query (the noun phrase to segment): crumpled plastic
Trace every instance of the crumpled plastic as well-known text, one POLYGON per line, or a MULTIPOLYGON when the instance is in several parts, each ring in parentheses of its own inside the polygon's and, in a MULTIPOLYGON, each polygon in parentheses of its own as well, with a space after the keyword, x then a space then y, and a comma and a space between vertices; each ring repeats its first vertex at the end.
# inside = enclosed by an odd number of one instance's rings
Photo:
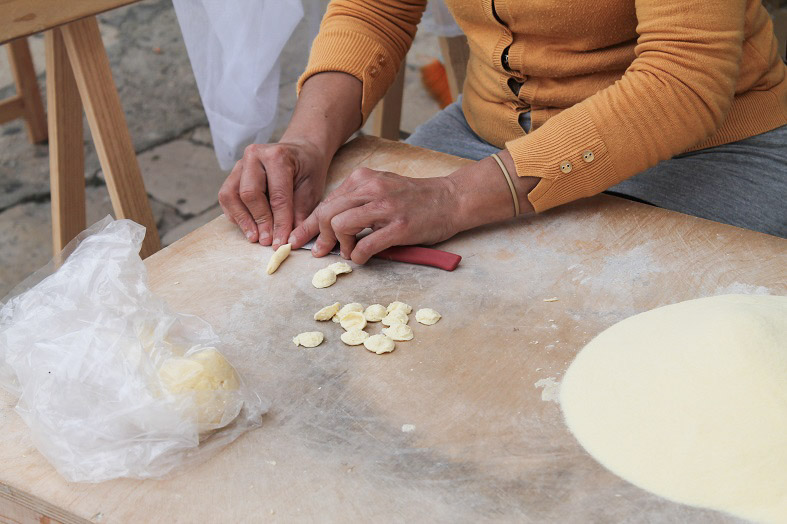
POLYGON ((60 255, 13 290, 0 309, 0 385, 19 399, 15 409, 30 429, 35 446, 67 481, 97 482, 120 477, 147 478, 164 476, 181 466, 207 458, 245 432, 261 425, 261 418, 268 406, 221 354, 221 342, 209 324, 196 316, 172 312, 163 300, 150 291, 146 282, 146 269, 138 254, 146 229, 130 220, 113 220, 109 216, 79 235, 60 255))

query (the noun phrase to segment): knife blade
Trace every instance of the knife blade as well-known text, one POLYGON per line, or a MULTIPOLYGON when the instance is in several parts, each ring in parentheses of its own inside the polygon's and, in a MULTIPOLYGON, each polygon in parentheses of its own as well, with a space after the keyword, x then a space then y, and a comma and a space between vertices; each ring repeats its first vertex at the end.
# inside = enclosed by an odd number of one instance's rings
MULTIPOLYGON (((449 271, 454 271, 460 262, 462 257, 456 254, 432 248, 417 246, 396 246, 385 249, 373 256, 377 258, 398 262, 429 266, 449 271)), ((307 249, 311 250, 316 240, 316 238, 303 245, 300 249, 307 249)), ((340 253, 338 244, 329 253, 339 255, 340 253)))

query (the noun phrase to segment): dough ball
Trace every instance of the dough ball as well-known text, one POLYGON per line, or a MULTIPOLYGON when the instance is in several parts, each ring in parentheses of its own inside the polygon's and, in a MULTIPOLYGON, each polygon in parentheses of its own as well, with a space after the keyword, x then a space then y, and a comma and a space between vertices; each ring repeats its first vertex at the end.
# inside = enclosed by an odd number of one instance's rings
POLYGON ((408 315, 412 312, 412 307, 405 303, 398 301, 394 301, 387 306, 387 312, 390 313, 395 310, 400 310, 404 313, 408 315))
POLYGON ((361 330, 366 327, 367 322, 362 312, 353 311, 348 313, 341 317, 340 325, 347 331, 357 330, 361 330))
POLYGON ((274 273, 278 268, 283 261, 290 255, 291 249, 291 244, 288 243, 280 246, 274 253, 271 257, 268 263, 266 270, 269 275, 274 273))
POLYGON ((339 310, 337 314, 338 320, 340 320, 347 314, 351 312, 363 312, 364 310, 363 305, 359 303, 348 303, 343 307, 339 310))
POLYGON ((235 370, 216 348, 206 348, 187 357, 175 357, 165 360, 161 365, 158 372, 162 384, 169 391, 173 393, 181 393, 187 391, 233 390, 238 389, 239 383, 235 370))
POLYGON ((331 320, 335 323, 340 323, 340 319, 337 312, 337 314, 333 316, 331 320))
POLYGON ((381 321, 383 325, 387 326, 391 326, 395 324, 406 324, 409 322, 409 318, 406 313, 404 313, 402 309, 395 309, 388 313, 381 321))
POLYGON ((329 265, 327 269, 329 269, 337 275, 348 273, 352 272, 352 268, 348 264, 344 262, 337 262, 329 265))
POLYGON ((377 334, 369 337, 363 342, 364 347, 368 350, 377 354, 380 354, 392 352, 395 348, 395 344, 393 340, 385 335, 381 334, 377 334))
POLYGON ((341 306, 340 302, 337 302, 329 306, 324 307, 314 314, 314 320, 321 321, 326 321, 332 319, 336 314, 341 306))
POLYGON ((420 323, 426 325, 433 325, 441 319, 441 315, 433 309, 429 308, 419 309, 416 313, 416 320, 420 323))
POLYGON ((307 348, 311 348, 316 347, 322 343, 324 339, 324 335, 321 332, 315 331, 311 332, 305 332, 300 334, 293 338, 293 341, 297 347, 299 345, 307 348))
POLYGON ((787 522, 787 326, 787 297, 771 296, 726 295, 692 300, 665 306, 627 318, 602 332, 581 350, 565 374, 559 397, 568 427, 589 454, 614 473, 640 487, 677 502, 729 512, 744 519, 761 522, 787 522))
POLYGON ((385 317, 387 313, 386 309, 383 305, 379 304, 374 304, 369 306, 368 306, 364 312, 364 316, 368 322, 379 322, 385 317))
MULTIPOLYGON (((235 370, 216 348, 209 347, 186 357, 173 357, 164 361, 158 371, 160 382, 165 391, 175 396, 188 395, 191 399, 184 407, 184 413, 197 423, 200 433, 226 425, 236 417, 242 407, 242 402, 235 393, 239 387, 239 379, 235 370)), ((180 402, 177 406, 184 406, 180 402)))
POLYGON ((325 269, 318 270, 313 277, 312 282, 313 286, 319 289, 328 287, 332 285, 336 282, 336 273, 328 268, 323 268, 325 269))
POLYGON ((382 330, 382 333, 390 338, 395 341, 408 341, 413 339, 413 332, 411 327, 405 324, 394 324, 389 327, 382 330))
POLYGON ((370 336, 366 331, 360 330, 353 330, 343 333, 340 337, 341 341, 346 344, 351 346, 355 346, 363 344, 370 336))

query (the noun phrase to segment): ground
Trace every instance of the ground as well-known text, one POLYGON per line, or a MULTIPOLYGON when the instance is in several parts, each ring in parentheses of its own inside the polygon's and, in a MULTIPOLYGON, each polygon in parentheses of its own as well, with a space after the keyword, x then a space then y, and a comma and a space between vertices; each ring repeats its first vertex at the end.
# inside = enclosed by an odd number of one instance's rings
MULTIPOLYGON (((213 152, 210 132, 172 4, 169 0, 148 0, 99 16, 101 30, 163 244, 168 245, 220 214, 216 194, 227 173, 219 169, 213 152)), ((52 256, 48 152, 48 145, 30 145, 22 120, 0 125, 0 285, 0 299, 30 273, 47 263, 52 256)), ((439 56, 436 36, 421 32, 408 55, 402 129, 408 133, 440 109, 422 87, 417 68, 439 56)), ((296 30, 282 58, 282 73, 275 140, 284 130, 295 104, 295 82, 305 66, 312 35, 311 25, 304 21, 296 30)), ((85 167, 88 223, 94 222, 112 212, 96 154, 85 122, 85 167)), ((29 39, 43 95, 45 91, 43 36, 37 35, 29 39)), ((13 95, 14 89, 5 53, 0 53, 0 99, 13 95)), ((324 10, 324 0, 304 0, 306 9, 324 10)))

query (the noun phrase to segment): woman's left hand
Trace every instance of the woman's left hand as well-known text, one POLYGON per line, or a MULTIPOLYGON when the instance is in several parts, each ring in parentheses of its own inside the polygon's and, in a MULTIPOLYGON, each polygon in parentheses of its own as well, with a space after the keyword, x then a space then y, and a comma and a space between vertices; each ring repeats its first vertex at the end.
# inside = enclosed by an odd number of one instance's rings
POLYGON ((362 168, 354 170, 341 185, 328 196, 292 234, 289 240, 297 249, 320 233, 312 252, 317 258, 328 254, 338 241, 342 257, 359 264, 367 262, 370 257, 391 246, 419 244, 432 244, 448 239, 461 230, 455 225, 458 211, 458 195, 454 180, 448 177, 418 179, 405 177, 393 173, 362 168), (374 231, 359 241, 355 236, 367 227, 374 231))

